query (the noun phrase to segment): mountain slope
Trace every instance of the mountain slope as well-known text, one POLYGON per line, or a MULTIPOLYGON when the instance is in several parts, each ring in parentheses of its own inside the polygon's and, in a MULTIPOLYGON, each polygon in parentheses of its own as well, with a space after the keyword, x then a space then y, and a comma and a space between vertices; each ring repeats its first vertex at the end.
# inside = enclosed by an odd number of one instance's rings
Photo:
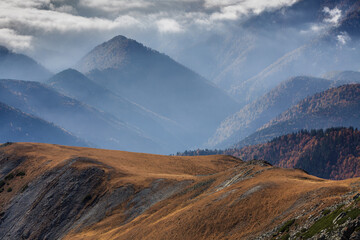
POLYGON ((313 236, 317 239, 322 235, 327 239, 357 236, 359 223, 355 221, 359 214, 359 203, 356 194, 359 190, 358 179, 339 181, 324 180, 308 175, 301 170, 281 169, 260 161, 246 162, 229 156, 181 157, 174 157, 123 152, 27 143, 7 145, 0 148, 0 176, 5 188, 0 194, 0 238, 20 239, 24 238, 37 239, 41 238, 58 239, 243 239, 265 239, 294 237, 308 239, 313 236), (330 224, 320 225, 324 219, 330 224), (342 212, 342 216, 333 221, 342 212))
POLYGON ((360 83, 360 72, 354 71, 337 71, 333 72, 330 72, 324 75, 323 77, 330 80, 334 81, 334 84, 338 86, 351 83, 360 83))
POLYGON ((0 45, 0 80, 5 78, 10 79, 17 79, 38 81, 42 81, 50 77, 51 73, 32 59, 22 54, 17 54, 12 52, 6 48, 0 45))
POLYGON ((143 106, 180 124, 187 130, 184 136, 189 144, 198 144, 204 142, 224 117, 237 110, 237 104, 224 92, 200 76, 176 62, 167 56, 150 49, 135 41, 122 36, 118 36, 98 46, 82 59, 79 63, 76 68, 85 73, 93 80, 100 85, 112 90, 117 94, 143 106))
POLYGON ((50 143, 66 145, 79 146, 89 146, 89 144, 81 140, 62 129, 50 123, 36 117, 26 114, 16 109, 4 104, 0 102, 0 142, 11 142, 15 141, 20 142, 35 142, 50 143))
MULTIPOLYGON (((232 85, 229 89, 229 93, 243 105, 252 102, 285 79, 297 75, 308 75, 319 76, 329 71, 347 69, 359 70, 359 65, 357 59, 360 42, 351 32, 358 31, 356 20, 353 16, 360 16, 360 12, 358 7, 358 1, 353 0, 335 1, 326 1, 317 1, 319 18, 324 20, 313 23, 312 25, 320 28, 318 36, 308 40, 302 44, 295 47, 280 56, 256 74, 246 80, 238 81, 234 81, 232 85), (326 24, 329 20, 329 16, 324 16, 326 8, 333 10, 337 8, 340 12, 340 19, 338 23, 327 26, 326 24), (343 25, 351 18, 351 22, 355 22, 353 29, 343 30, 343 25)), ((298 4, 304 4, 302 11, 307 10, 306 1, 299 1, 298 4)), ((300 29, 305 32, 313 30, 308 30, 300 29)))
POLYGON ((246 147, 235 151, 234 156, 238 156, 245 160, 259 159, 263 159, 271 163, 280 167, 295 168, 300 168, 305 170, 310 174, 329 179, 342 179, 360 177, 360 132, 351 128, 335 128, 333 129, 321 130, 303 131, 278 137, 267 143, 246 147))
POLYGON ((141 106, 129 101, 126 99, 95 83, 79 72, 72 69, 68 69, 57 74, 48 80, 47 83, 62 93, 105 112, 109 113, 127 123, 140 129, 145 134, 165 146, 168 152, 184 148, 184 143, 179 141, 177 135, 182 130, 180 125, 164 117, 150 111, 141 106))
POLYGON ((333 127, 338 127, 342 126, 347 127, 351 126, 355 127, 359 127, 360 111, 360 84, 352 84, 330 89, 321 93, 316 94, 303 100, 298 104, 279 115, 279 116, 263 126, 256 132, 239 142, 235 147, 240 148, 244 146, 267 142, 275 137, 298 131, 302 129, 323 129, 333 127))
POLYGON ((74 99, 65 96, 59 93, 43 84, 36 82, 21 81, 15 80, 0 80, 0 101, 17 108, 24 112, 37 116, 47 121, 52 122, 64 128, 83 139, 95 144, 97 146, 105 148, 138 151, 158 152, 164 150, 160 146, 153 142, 145 136, 137 129, 120 121, 111 115, 99 111, 74 99))
POLYGON ((290 79, 280 84, 262 97, 252 103, 248 104, 238 112, 225 119, 221 124, 212 138, 209 139, 208 146, 212 148, 216 147, 221 148, 227 147, 243 139, 253 133, 263 125, 304 98, 318 92, 328 89, 332 83, 332 81, 318 78, 303 76, 298 76, 290 79))
POLYGON ((228 147, 242 140, 246 137, 253 133, 266 123, 271 120, 284 111, 296 104, 301 100, 307 97, 330 88, 336 87, 347 84, 360 83, 360 72, 350 71, 339 71, 335 72, 331 72, 324 75, 323 78, 318 78, 306 76, 300 76, 291 78, 281 83, 259 99, 247 105, 238 112, 228 117, 220 124, 213 137, 208 140, 208 147, 213 148, 215 147, 220 148, 228 147))

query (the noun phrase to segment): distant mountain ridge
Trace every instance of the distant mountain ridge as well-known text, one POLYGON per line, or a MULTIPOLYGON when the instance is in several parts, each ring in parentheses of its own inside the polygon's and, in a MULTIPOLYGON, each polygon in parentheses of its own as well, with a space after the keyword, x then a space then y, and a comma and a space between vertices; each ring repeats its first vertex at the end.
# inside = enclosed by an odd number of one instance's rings
POLYGON ((268 122, 284 111, 295 105, 306 97, 309 97, 314 94, 321 92, 330 88, 336 87, 347 84, 360 83, 360 72, 352 71, 338 71, 336 72, 330 72, 326 74, 321 78, 306 76, 300 76, 291 78, 281 83, 259 99, 247 105, 239 111, 222 121, 222 122, 216 131, 213 137, 210 138, 206 147, 213 148, 227 148, 249 136, 268 122))
POLYGON ((73 69, 67 69, 55 75, 46 82, 49 85, 65 95, 72 97, 84 103, 111 114, 121 120, 129 124, 138 128, 151 139, 155 140, 165 147, 165 145, 168 153, 174 150, 182 149, 184 144, 177 137, 177 132, 181 131, 181 126, 170 120, 153 112, 118 95, 94 82, 81 73, 73 69))
POLYGON ((96 83, 109 89, 115 93, 143 106, 148 109, 180 124, 185 130, 180 137, 190 145, 202 144, 208 138, 211 131, 215 129, 222 119, 226 116, 230 114, 238 108, 238 104, 224 92, 208 81, 197 74, 176 62, 167 56, 144 46, 134 40, 128 39, 122 36, 118 36, 96 47, 77 64, 76 68, 84 73, 96 83))
POLYGON ((73 134, 92 143, 98 147, 113 149, 121 149, 131 151, 159 152, 163 150, 161 146, 151 140, 138 129, 119 120, 111 115, 100 111, 79 101, 61 94, 44 84, 36 82, 13 80, 0 80, 0 101, 17 108, 24 112, 34 115, 64 128, 73 134))
POLYGON ((356 127, 360 127, 360 84, 351 84, 333 88, 328 90, 314 95, 303 100, 268 123, 263 126, 257 131, 235 145, 236 148, 241 148, 250 145, 267 142, 275 137, 298 131, 302 129, 323 129, 333 127, 347 127, 351 126, 356 127))
MULTIPOLYGON (((359 27, 360 11, 359 2, 355 0, 344 0, 336 1, 321 0, 317 1, 307 0, 298 1, 290 7, 263 13, 248 20, 244 26, 252 37, 239 43, 237 39, 241 39, 235 33, 233 38, 237 40, 229 41, 233 45, 218 58, 227 60, 224 64, 219 60, 225 67, 220 69, 220 74, 213 80, 225 89, 243 106, 252 102, 263 95, 282 81, 292 76, 303 75, 319 76, 327 72, 334 70, 350 69, 359 70, 360 66, 357 60, 359 45, 359 27), (281 38, 284 28, 291 32, 294 28, 305 34, 312 34, 312 38, 296 41, 299 39, 281 38), (338 10, 339 19, 330 23, 332 16, 324 9, 338 10), (242 49, 236 54, 238 44, 251 46, 248 48, 242 49), (269 35, 273 37, 265 41, 269 35), (227 56, 234 56, 228 60, 227 56), (313 31, 312 26, 318 29, 313 31)), ((299 38, 303 38, 300 33, 299 38)))
POLYGON ((0 102, 0 142, 28 142, 49 143, 83 147, 90 146, 89 144, 66 131, 54 125, 39 118, 24 113, 19 110, 9 106, 0 102))
POLYGON ((287 80, 280 84, 262 97, 255 101, 247 105, 239 111, 225 119, 221 124, 212 138, 209 139, 208 146, 212 148, 224 148, 228 147, 250 135, 263 125, 304 98, 327 89, 331 86, 332 81, 325 79, 303 76, 298 76, 287 80))
POLYGON ((50 77, 51 73, 46 69, 31 58, 25 55, 15 53, 6 48, 7 47, 0 46, 0 79, 13 79, 26 80, 39 81, 43 81, 50 77))

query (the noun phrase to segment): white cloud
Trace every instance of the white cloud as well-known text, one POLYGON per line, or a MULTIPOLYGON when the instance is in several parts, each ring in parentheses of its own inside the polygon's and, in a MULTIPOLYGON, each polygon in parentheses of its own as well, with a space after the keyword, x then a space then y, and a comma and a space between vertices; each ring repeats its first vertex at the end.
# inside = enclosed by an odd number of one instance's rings
MULTIPOLYGON (((13 27, 15 30, 24 31, 31 31, 35 33, 67 32, 76 31, 103 30, 113 30, 111 29, 130 27, 137 22, 133 17, 124 15, 114 20, 111 20, 99 18, 90 18, 73 15, 68 13, 34 8, 26 8, 21 10, 16 7, 12 7, 6 6, 7 11, 0 12, 0 27, 5 28, 13 27)), ((0 2, 0 10, 5 6, 0 2)))
POLYGON ((54 59, 61 54, 73 60, 76 54, 82 54, 87 51, 97 43, 108 39, 119 34, 134 38, 154 48, 166 46, 166 42, 172 42, 168 45, 174 45, 173 40, 184 39, 190 39, 189 42, 198 37, 217 32, 226 31, 225 26, 230 21, 236 21, 252 14, 258 14, 264 11, 270 10, 294 4, 297 0, 186 0, 159 1, 151 0, 27 0, 0 0, 0 29, 8 29, 3 30, 4 34, 1 38, 4 45, 19 50, 34 48, 34 57, 39 58, 51 53, 54 59), (79 49, 84 52, 75 53, 79 49), (84 44, 85 40, 88 45, 84 44))
POLYGON ((327 18, 324 19, 324 22, 334 25, 338 25, 341 19, 342 15, 342 11, 336 7, 333 9, 328 8, 330 7, 324 7, 323 11, 326 15, 327 13, 327 18))
POLYGON ((255 14, 257 15, 264 11, 276 9, 287 6, 290 6, 297 2, 297 0, 255 0, 257 1, 251 0, 205 0, 205 4, 204 4, 206 8, 218 8, 221 10, 212 14, 211 18, 215 20, 236 20, 244 16, 251 14, 255 14))
POLYGON ((183 32, 184 30, 178 22, 173 19, 165 18, 163 19, 161 19, 156 22, 158 29, 160 33, 176 33, 183 32))
POLYGON ((337 40, 339 45, 342 46, 346 45, 351 39, 349 35, 345 32, 341 32, 338 36, 337 34, 337 40))
POLYGON ((0 29, 0 45, 4 45, 12 49, 19 50, 27 50, 31 48, 31 44, 32 38, 31 36, 26 36, 17 34, 14 30, 5 28, 1 28, 3 29, 0 29))
POLYGON ((120 12, 125 10, 134 9, 145 9, 150 7, 154 5, 154 3, 150 1, 142 0, 100 0, 102 1, 96 0, 80 0, 79 5, 83 7, 92 8, 108 12, 120 12))

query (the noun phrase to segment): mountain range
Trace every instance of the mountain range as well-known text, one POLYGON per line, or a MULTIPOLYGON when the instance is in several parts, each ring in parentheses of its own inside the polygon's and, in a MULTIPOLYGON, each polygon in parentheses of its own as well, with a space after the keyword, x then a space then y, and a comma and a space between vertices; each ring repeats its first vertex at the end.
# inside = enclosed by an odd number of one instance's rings
POLYGON ((24 113, 19 110, 9 106, 0 102, 0 123, 1 127, 0 132, 0 139, 4 142, 33 142, 50 143, 66 145, 79 146, 89 146, 91 145, 71 134, 65 130, 41 119, 24 113))
POLYGON ((356 83, 360 83, 360 73, 352 71, 342 71, 338 72, 333 72, 325 74, 322 78, 318 78, 306 76, 300 76, 291 78, 281 83, 259 99, 247 105, 239 111, 228 117, 220 124, 213 137, 210 138, 207 144, 208 147, 225 148, 241 141, 258 130, 260 128, 286 110, 295 105, 305 98, 313 95, 313 94, 321 92, 327 89, 346 84, 356 83))
MULTIPOLYGON (((188 1, 179 4, 203 9, 210 18, 193 24, 207 29, 186 40, 187 30, 178 19, 165 19, 153 22, 158 27, 179 28, 177 32, 161 32, 160 36, 159 49, 169 49, 162 45, 169 41, 170 50, 165 54, 119 34, 91 49, 86 44, 73 52, 64 48, 50 49, 41 46, 43 53, 59 53, 58 64, 67 51, 76 63, 54 74, 30 57, 19 53, 12 41, 11 50, 0 46, 0 239, 244 239, 269 239, 273 240, 304 239, 360 239, 360 67, 359 63, 360 35, 360 0, 296 0, 290 1, 188 1), (86 48, 88 52, 80 59, 76 55, 86 48)), ((51 3, 29 3, 34 11, 44 12, 48 8, 75 14, 80 1, 50 1, 51 3)), ((4 30, 37 45, 47 42, 29 35, 21 30, 4 30)), ((152 5, 151 1, 140 1, 122 10, 141 13, 143 4, 152 5)), ((112 32, 123 20, 120 15, 108 29, 109 33, 88 41, 93 43, 112 32)), ((80 17, 75 18, 82 22, 74 29, 86 27, 86 20, 98 22, 98 14, 94 18, 80 17)), ((113 15, 108 12, 117 6, 111 1, 106 1, 110 8, 99 15, 113 15)), ((40 56, 38 45, 26 53, 40 56)), ((164 8, 174 3, 158 3, 164 8)), ((6 36, 0 36, 0 41, 7 43, 6 36)), ((84 6, 81 11, 91 10, 84 6)), ((50 22, 51 28, 58 24, 50 22)), ((55 38, 51 29, 49 36, 55 38)), ((38 59, 53 59, 43 56, 38 59)))
MULTIPOLYGON (((76 67, 88 75, 87 76, 73 69, 67 69, 45 80, 41 78, 31 78, 46 84, 7 79, 1 80, 1 101, 24 112, 54 123, 65 129, 75 136, 84 139, 95 146, 106 148, 157 153, 169 153, 189 148, 203 143, 215 129, 222 119, 238 108, 237 103, 223 91, 205 79, 166 56, 146 47, 135 41, 122 36, 118 36, 97 47, 81 60, 76 67), (89 66, 88 70, 81 66, 89 66)), ((27 68, 27 63, 20 61, 13 67, 18 72, 27 68)), ((27 73, 28 76, 36 76, 37 68, 33 68, 34 74, 27 73)), ((14 56, 12 52, 4 48, 4 52, 14 56)), ((20 76, 16 76, 17 79, 30 79, 20 76)), ((3 73, 10 78, 11 74, 3 73)))
MULTIPOLYGON (((90 142, 99 147, 138 151, 141 149, 145 151, 162 151, 160 146, 145 136, 137 129, 111 116, 92 107, 57 92, 44 84, 37 82, 14 80, 0 80, 0 101, 10 106, 17 108, 22 111, 39 117, 47 121, 62 127, 77 136, 90 142)), ((46 135, 46 132, 41 133, 46 135)))
POLYGON ((253 145, 259 143, 264 143, 276 137, 304 129, 310 130, 313 129, 324 129, 332 127, 359 127, 359 119, 360 89, 360 84, 351 84, 335 88, 316 94, 301 101, 296 105, 285 111, 277 117, 261 127, 257 131, 235 145, 238 148, 249 145, 253 145))
POLYGON ((50 77, 51 73, 46 69, 31 58, 25 55, 12 52, 4 46, 0 46, 0 79, 4 78, 13 79, 25 80, 38 81, 43 81, 50 77))
POLYGON ((75 68, 84 73, 94 82, 111 90, 117 94, 150 110, 174 121, 182 126, 184 130, 182 138, 188 143, 192 145, 198 145, 203 143, 204 139, 210 137, 211 130, 215 129, 224 117, 238 109, 238 104, 223 91, 210 82, 194 72, 176 62, 167 56, 144 46, 136 41, 120 36, 118 36, 96 47, 79 62, 75 68))
POLYGON ((260 14, 251 15, 234 30, 228 32, 224 31, 220 34, 202 41, 198 44, 190 47, 188 51, 185 49, 180 57, 181 61, 188 64, 229 93, 243 107, 261 97, 284 80, 296 76, 303 75, 320 77, 328 71, 356 70, 360 69, 357 59, 359 54, 359 43, 358 39, 360 10, 358 0, 321 0, 317 1, 301 0, 290 6, 271 11, 265 11, 260 14), (199 57, 193 55, 198 52, 199 57))
POLYGON ((76 99, 88 105, 110 114, 119 119, 139 129, 147 136, 165 147, 169 151, 180 148, 184 148, 186 146, 177 136, 182 129, 180 125, 173 121, 151 111, 141 106, 122 97, 94 82, 81 73, 73 69, 67 69, 55 75, 46 82, 49 85, 65 95, 76 99))

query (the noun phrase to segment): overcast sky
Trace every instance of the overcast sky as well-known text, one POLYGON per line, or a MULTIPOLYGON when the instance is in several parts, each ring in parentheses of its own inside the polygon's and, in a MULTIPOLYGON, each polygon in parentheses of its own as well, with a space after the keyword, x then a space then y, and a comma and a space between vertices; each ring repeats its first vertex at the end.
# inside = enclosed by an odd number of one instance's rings
POLYGON ((218 31, 224 31, 228 25, 255 14, 259 14, 264 11, 269 11, 294 4, 297 0, 0 0, 0 44, 18 52, 22 52, 35 57, 46 66, 55 71, 67 66, 71 66, 83 54, 94 46, 119 34, 133 38, 145 44, 163 51, 174 49, 178 41, 172 40, 186 38, 195 40, 202 36, 218 31))

